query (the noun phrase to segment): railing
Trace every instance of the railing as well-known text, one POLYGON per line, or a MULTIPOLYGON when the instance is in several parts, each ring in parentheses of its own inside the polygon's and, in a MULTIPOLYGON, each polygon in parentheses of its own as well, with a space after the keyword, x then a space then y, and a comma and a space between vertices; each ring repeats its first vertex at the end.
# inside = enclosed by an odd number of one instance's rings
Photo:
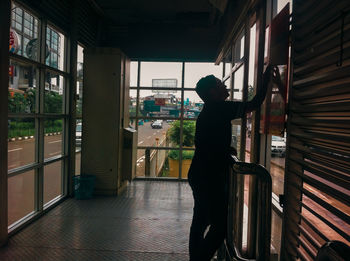
POLYGON ((271 210, 272 182, 271 177, 268 171, 261 165, 251 163, 241 162, 234 156, 232 156, 232 169, 230 177, 229 198, 229 214, 227 238, 225 242, 226 252, 226 260, 236 260, 240 261, 255 260, 270 260, 271 228, 271 210), (246 258, 241 254, 242 248, 243 215, 244 195, 244 181, 243 176, 250 175, 257 178, 257 189, 254 194, 256 205, 248 206, 250 208, 256 208, 257 217, 256 219, 256 223, 250 224, 251 228, 249 229, 256 229, 253 234, 256 237, 248 237, 247 242, 247 246, 251 245, 255 247, 252 259, 246 258))

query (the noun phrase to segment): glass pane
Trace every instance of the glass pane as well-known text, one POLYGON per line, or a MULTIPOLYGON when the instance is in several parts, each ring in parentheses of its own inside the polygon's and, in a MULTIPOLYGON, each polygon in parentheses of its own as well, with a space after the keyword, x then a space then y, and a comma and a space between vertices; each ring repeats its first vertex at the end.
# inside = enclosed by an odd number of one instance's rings
POLYGON ((241 146, 241 128, 242 120, 240 119, 236 119, 231 122, 232 124, 232 132, 231 147, 232 147, 236 150, 237 156, 240 160, 241 156, 240 150, 241 146))
POLYGON ((39 70, 32 65, 21 62, 17 62, 12 60, 11 59, 9 69, 9 78, 8 101, 8 107, 9 113, 36 113, 36 92, 39 81, 39 70))
POLYGON ((236 101, 242 101, 243 97, 243 83, 244 69, 244 65, 243 65, 233 74, 234 80, 233 98, 236 101))
POLYGON ((45 134, 44 143, 44 157, 46 158, 50 158, 56 156, 62 155, 63 153, 62 144, 62 140, 63 134, 62 136, 63 124, 63 119, 48 119, 44 121, 45 134))
POLYGON ((56 73, 52 72, 47 72, 46 75, 45 87, 44 108, 44 112, 47 113, 57 113, 62 114, 63 112, 63 106, 64 84, 64 77, 56 73))
POLYGON ((137 86, 138 66, 138 62, 131 62, 130 65, 130 87, 135 87, 137 86))
POLYGON ((82 119, 77 119, 76 122, 76 134, 75 132, 76 139, 75 137, 76 141, 76 151, 80 151, 81 150, 82 138, 82 119))
POLYGON ((157 93, 155 93, 150 90, 141 90, 140 93, 139 103, 140 105, 140 116, 149 117, 179 117, 181 108, 181 95, 180 91, 173 93, 164 91, 157 93))
POLYGON ((75 175, 80 175, 81 173, 81 152, 77 152, 76 154, 75 167, 75 175))
POLYGON ((218 78, 218 79, 222 79, 223 67, 222 63, 219 64, 221 65, 216 65, 213 63, 185 63, 185 79, 184 84, 185 88, 195 88, 197 83, 201 78, 211 74, 218 78))
POLYGON ((79 45, 78 44, 77 55, 77 77, 76 96, 77 97, 76 104, 76 113, 79 117, 80 116, 82 115, 82 111, 83 91, 83 51, 84 49, 79 45))
POLYGON ((154 121, 140 119, 138 123, 138 146, 158 146, 167 147, 171 145, 170 141, 167 138, 167 132, 170 127, 171 122, 164 120, 152 120, 154 121))
MULTIPOLYGON (((182 179, 186 179, 188 178, 188 174, 190 166, 192 162, 192 160, 194 156, 194 150, 183 150, 182 153, 182 158, 181 177, 182 179)), ((177 153, 178 158, 180 158, 179 153, 177 153)), ((177 162, 177 166, 178 165, 181 163, 177 162)), ((172 156, 170 153, 169 158, 172 156)))
POLYGON ((22 55, 32 60, 38 61, 39 55, 40 42, 37 37, 38 36, 32 32, 38 31, 38 20, 31 13, 26 11, 25 14, 24 26, 22 26, 23 12, 23 8, 16 6, 12 9, 12 21, 10 31, 10 40, 9 49, 10 53, 19 54, 17 55, 22 55), (26 39, 25 41, 22 42, 22 39, 26 39), (24 38, 24 33, 27 36, 24 38))
POLYGON ((44 205, 50 201, 61 195, 62 195, 62 161, 57 161, 44 167, 44 205))
MULTIPOLYGON (((182 127, 183 129, 183 138, 182 143, 183 141, 183 147, 192 148, 194 148, 196 121, 192 120, 185 120, 182 127)), ((168 135, 171 143, 176 145, 177 146, 179 145, 180 137, 180 121, 178 120, 174 122, 173 122, 169 130, 169 134, 168 135)))
MULTIPOLYGON (((132 90, 129 91, 129 113, 130 117, 136 117, 136 113, 137 99, 137 91, 132 89, 132 90)), ((141 116, 140 110, 138 114, 141 116)))
POLYGON ((231 73, 232 66, 231 63, 231 57, 229 57, 229 60, 225 62, 225 77, 229 76, 231 73))
POLYGON ((256 44, 256 24, 255 24, 251 27, 250 34, 250 40, 249 59, 249 64, 248 83, 248 100, 250 100, 254 97, 255 91, 255 69, 256 71, 255 64, 256 44))
POLYGON ((246 143, 245 156, 245 160, 246 162, 250 162, 250 158, 251 144, 251 136, 252 118, 252 113, 248 113, 247 116, 246 133, 246 143))
POLYGON ((244 44, 245 40, 244 33, 242 33, 239 39, 236 41, 234 49, 234 61, 235 63, 240 62, 242 62, 242 60, 244 56, 244 44))
POLYGON ((138 157, 136 169, 137 176, 156 177, 169 177, 178 178, 179 174, 179 163, 177 155, 178 155, 178 151, 172 150, 161 150, 147 149, 145 150, 138 150, 138 157))
POLYGON ((8 225, 10 225, 29 214, 35 210, 35 206, 34 202, 35 198, 35 194, 34 190, 35 186, 35 174, 34 170, 33 170, 8 178, 8 225))
POLYGON ((276 195, 283 194, 284 186, 285 161, 286 149, 286 141, 284 137, 274 136, 272 136, 271 141, 271 160, 270 171, 272 178, 272 190, 276 195))
POLYGON ((174 62, 141 62, 140 81, 140 85, 144 87, 152 87, 150 86, 159 87, 181 87, 182 71, 182 63, 174 62), (158 81, 160 80, 172 80, 170 81, 158 81))
POLYGON ((28 118, 8 118, 8 137, 10 141, 8 143, 8 168, 9 170, 33 163, 35 162, 35 120, 28 118))
POLYGON ((46 31, 46 42, 47 46, 46 55, 46 65, 47 65, 60 70, 65 70, 64 66, 65 64, 65 36, 56 30, 49 26, 47 26, 46 31))
POLYGON ((184 91, 184 118, 197 118, 203 107, 204 103, 195 91, 184 91))

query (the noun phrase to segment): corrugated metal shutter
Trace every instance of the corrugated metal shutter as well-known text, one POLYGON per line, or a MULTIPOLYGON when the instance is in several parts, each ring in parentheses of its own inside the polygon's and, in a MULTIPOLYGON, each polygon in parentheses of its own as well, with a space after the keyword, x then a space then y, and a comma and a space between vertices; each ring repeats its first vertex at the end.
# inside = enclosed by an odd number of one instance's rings
POLYGON ((98 23, 99 17, 93 9, 90 4, 87 0, 59 0, 61 1, 53 0, 48 0, 42 1, 36 0, 32 1, 26 0, 18 0, 38 12, 59 28, 68 34, 71 32, 71 28, 73 20, 73 15, 77 15, 77 20, 78 41, 87 47, 96 46, 97 39, 98 23))
POLYGON ((290 107, 288 123, 288 150, 286 166, 284 225, 284 258, 289 259, 313 260, 319 249, 326 241, 335 240, 341 240, 350 246, 350 12, 350 2, 346 0, 333 1, 329 0, 319 1, 315 0, 309 1, 298 0, 293 2, 293 19, 292 31, 293 59, 293 82, 290 94, 290 107))
POLYGON ((77 9, 78 13, 78 17, 77 21, 78 25, 78 41, 79 41, 86 46, 84 47, 89 47, 96 46, 97 41, 98 23, 99 18, 90 5, 89 3, 88 5, 86 0, 78 0, 78 7, 77 9))

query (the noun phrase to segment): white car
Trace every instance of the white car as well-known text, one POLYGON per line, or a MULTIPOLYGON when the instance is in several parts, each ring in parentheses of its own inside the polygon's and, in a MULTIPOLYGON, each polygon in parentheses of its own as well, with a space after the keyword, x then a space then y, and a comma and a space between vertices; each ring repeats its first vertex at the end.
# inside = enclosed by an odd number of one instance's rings
POLYGON ((158 120, 154 121, 151 125, 152 129, 162 129, 163 125, 163 121, 161 120, 158 120))
POLYGON ((271 155, 274 156, 285 157, 286 147, 286 142, 285 142, 284 138, 276 136, 272 136, 271 151, 271 155))

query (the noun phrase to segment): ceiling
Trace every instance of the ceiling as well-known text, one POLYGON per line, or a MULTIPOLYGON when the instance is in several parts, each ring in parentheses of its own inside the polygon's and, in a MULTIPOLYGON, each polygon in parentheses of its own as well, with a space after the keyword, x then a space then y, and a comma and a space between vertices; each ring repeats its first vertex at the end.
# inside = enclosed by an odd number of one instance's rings
POLYGON ((215 60, 222 37, 223 30, 221 21, 229 0, 131 0, 91 0, 91 2, 98 13, 103 17, 103 21, 100 26, 100 45, 115 46, 120 47, 131 59, 160 60, 210 61, 215 60))

